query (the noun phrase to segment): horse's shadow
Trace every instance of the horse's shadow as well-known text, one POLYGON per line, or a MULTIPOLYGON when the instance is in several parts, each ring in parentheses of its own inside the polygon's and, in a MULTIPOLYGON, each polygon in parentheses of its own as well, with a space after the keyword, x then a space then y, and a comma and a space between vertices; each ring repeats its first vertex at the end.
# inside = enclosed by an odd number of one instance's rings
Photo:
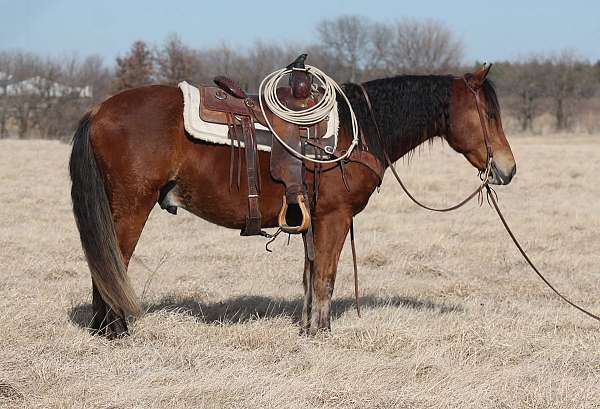
MULTIPOLYGON (((303 303, 302 299, 286 299, 263 296, 238 296, 220 302, 204 303, 192 298, 178 298, 174 296, 167 296, 154 303, 147 303, 142 306, 147 313, 165 311, 192 316, 204 323, 241 323, 261 318, 289 317, 295 322, 300 322, 303 303)), ((360 307, 372 309, 376 308, 395 307, 416 310, 427 310, 435 313, 442 314, 462 311, 462 307, 458 305, 441 303, 409 297, 396 296, 387 298, 373 296, 360 297, 360 307)), ((73 306, 69 311, 69 319, 75 324, 83 328, 88 328, 93 316, 92 306, 89 302, 73 306)), ((355 308, 355 300, 351 298, 339 298, 332 301, 331 313, 332 319, 336 319, 347 311, 355 308)))

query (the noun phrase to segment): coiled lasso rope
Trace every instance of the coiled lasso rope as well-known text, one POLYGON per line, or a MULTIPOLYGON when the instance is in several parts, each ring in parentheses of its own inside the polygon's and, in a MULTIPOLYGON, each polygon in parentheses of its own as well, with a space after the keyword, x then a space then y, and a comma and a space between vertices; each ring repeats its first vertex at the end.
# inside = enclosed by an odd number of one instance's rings
POLYGON ((265 114, 264 104, 269 108, 271 112, 283 120, 301 126, 308 126, 313 125, 325 119, 335 107, 336 101, 336 94, 342 95, 350 111, 353 135, 352 142, 344 154, 337 158, 329 160, 320 160, 306 156, 292 148, 276 133, 268 119, 267 115, 264 115, 267 126, 278 141, 292 154, 300 159, 322 164, 335 163, 347 159, 358 144, 359 130, 357 121, 350 103, 340 86, 326 74, 317 68, 307 64, 306 66, 312 75, 320 81, 325 90, 322 98, 313 106, 302 110, 294 111, 285 106, 277 96, 277 85, 284 76, 290 73, 294 70, 285 68, 273 72, 265 77, 260 84, 258 93, 261 111, 265 114))

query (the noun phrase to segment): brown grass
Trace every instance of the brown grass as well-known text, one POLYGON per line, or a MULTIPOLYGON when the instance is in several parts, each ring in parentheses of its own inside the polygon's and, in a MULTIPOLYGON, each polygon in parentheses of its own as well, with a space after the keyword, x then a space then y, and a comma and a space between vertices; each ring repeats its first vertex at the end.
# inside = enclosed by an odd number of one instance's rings
MULTIPOLYGON (((353 309, 350 250, 343 253, 335 296, 333 333, 312 338, 299 337, 295 321, 300 309, 302 256, 300 239, 293 237, 288 248, 280 238, 272 254, 265 253, 263 239, 239 237, 238 232, 214 226, 183 212, 176 218, 156 208, 143 234, 129 272, 148 313, 132 326, 132 337, 114 342, 91 336, 84 327, 90 318, 90 280, 70 209, 67 170, 68 146, 55 142, 1 140, 0 146, 0 406, 19 408, 258 408, 263 407, 326 408, 600 408, 600 325, 557 300, 528 269, 511 244, 491 209, 474 205, 450 215, 430 214, 411 205, 388 174, 382 190, 356 220, 364 317, 358 320, 353 309)), ((600 308, 600 140, 596 138, 514 138, 513 145, 520 170, 512 185, 498 189, 502 206, 519 238, 551 280, 577 301, 598 312, 600 308)), ((459 156, 439 144, 399 168, 418 197, 432 204, 448 203, 465 195, 477 183, 474 170, 459 156)))

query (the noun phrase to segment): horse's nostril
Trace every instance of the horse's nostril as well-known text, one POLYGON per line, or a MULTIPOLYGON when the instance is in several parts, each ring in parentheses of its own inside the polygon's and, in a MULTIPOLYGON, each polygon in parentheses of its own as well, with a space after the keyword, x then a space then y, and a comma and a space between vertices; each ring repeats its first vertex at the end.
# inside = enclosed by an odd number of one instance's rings
POLYGON ((516 174, 517 169, 516 165, 514 165, 511 172, 511 178, 515 176, 514 175, 516 174))

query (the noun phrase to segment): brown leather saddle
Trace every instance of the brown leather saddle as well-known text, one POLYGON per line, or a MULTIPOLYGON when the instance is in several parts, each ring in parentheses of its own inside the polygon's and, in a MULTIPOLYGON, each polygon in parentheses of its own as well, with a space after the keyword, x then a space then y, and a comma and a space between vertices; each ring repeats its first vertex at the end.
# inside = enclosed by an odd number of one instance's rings
MULTIPOLYGON (((261 228, 261 216, 259 207, 260 183, 258 172, 257 136, 268 137, 271 146, 270 171, 272 177, 286 186, 278 221, 280 227, 285 233, 306 233, 311 224, 308 195, 305 180, 305 170, 303 161, 291 153, 269 132, 256 130, 255 124, 266 126, 266 119, 286 144, 299 153, 325 156, 324 143, 305 143, 310 139, 319 140, 327 133, 327 119, 308 127, 302 127, 284 120, 270 112, 266 106, 263 114, 259 104, 258 95, 249 95, 231 79, 219 75, 213 80, 217 86, 200 86, 200 116, 203 121, 228 125, 231 144, 230 185, 234 180, 235 155, 237 147, 237 186, 240 187, 241 161, 240 148, 244 146, 248 192, 248 208, 245 227, 240 234, 247 236, 252 235, 266 235, 261 228)), ((303 54, 287 67, 294 70, 290 73, 289 86, 277 88, 277 96, 291 110, 300 110, 315 105, 323 95, 312 87, 312 76, 306 69, 304 63, 307 54, 303 54)))

